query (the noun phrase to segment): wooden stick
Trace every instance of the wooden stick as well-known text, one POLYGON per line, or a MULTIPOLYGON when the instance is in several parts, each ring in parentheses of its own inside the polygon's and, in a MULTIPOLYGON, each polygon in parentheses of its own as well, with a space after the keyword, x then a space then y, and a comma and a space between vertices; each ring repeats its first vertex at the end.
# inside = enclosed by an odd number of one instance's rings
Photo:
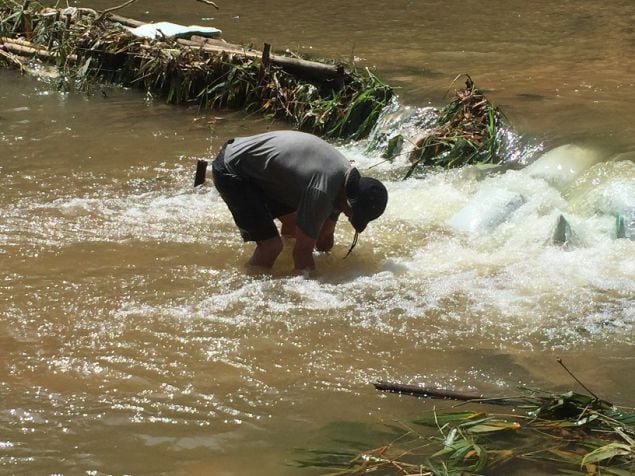
POLYGON ((138 0, 129 0, 119 6, 111 7, 102 11, 101 12, 101 17, 102 17, 107 14, 114 11, 119 10, 137 1, 138 0))
POLYGON ((601 399, 583 383, 572 373, 564 363, 561 358, 557 358, 556 360, 573 379, 584 389, 590 394, 597 400, 601 399))
POLYGON ((485 398, 481 395, 462 393, 448 390, 433 388, 428 388, 412 385, 382 381, 374 383, 375 388, 378 390, 411 395, 416 396, 431 398, 450 399, 462 401, 479 400, 485 398))
POLYGON ((264 43, 264 46, 262 54, 260 67, 259 74, 259 82, 261 82, 265 79, 266 75, 269 70, 270 61, 270 57, 271 45, 268 43, 264 43))
POLYGON ((96 24, 100 23, 104 18, 112 12, 123 8, 137 1, 138 0, 129 0, 124 3, 120 5, 106 9, 100 12, 100 16, 96 18, 94 22, 96 24))
MULTIPOLYGON (((270 57, 271 64, 280 67, 290 73, 322 80, 331 79, 335 79, 343 77, 345 73, 343 66, 339 65, 328 64, 271 54, 270 57)), ((201 44, 190 40, 177 39, 177 43, 196 49, 200 49, 212 53, 232 53, 255 59, 262 60, 262 53, 257 51, 250 51, 243 49, 235 45, 220 45, 208 43, 201 44)))
POLYGON ((197 160, 197 164, 194 183, 194 188, 205 183, 206 170, 208 165, 207 161, 200 159, 197 160))
POLYGON ((263 65, 267 68, 270 63, 271 51, 271 45, 268 43, 264 43, 264 46, 261 60, 263 65))
POLYGON ((127 26, 134 28, 147 24, 141 21, 129 18, 114 14, 109 14, 109 21, 120 23, 127 26))
POLYGON ((381 381, 373 384, 377 390, 408 395, 418 397, 438 399, 446 399, 469 402, 474 402, 501 405, 516 405, 528 403, 528 400, 523 400, 522 397, 511 398, 507 397, 489 397, 480 395, 435 388, 426 388, 413 385, 381 381))

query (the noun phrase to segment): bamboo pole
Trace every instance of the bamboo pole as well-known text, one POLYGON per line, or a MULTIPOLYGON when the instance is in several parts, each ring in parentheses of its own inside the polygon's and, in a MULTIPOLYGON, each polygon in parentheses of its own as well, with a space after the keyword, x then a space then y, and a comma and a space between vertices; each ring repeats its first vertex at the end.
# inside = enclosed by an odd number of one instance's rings
POLYGON ((24 71, 24 65, 20 59, 21 57, 18 56, 10 52, 3 49, 3 45, 0 45, 0 57, 4 58, 8 61, 12 63, 22 71, 24 71))
MULTIPOLYGON (((223 40, 212 39, 194 35, 189 39, 176 39, 179 45, 202 50, 210 53, 217 54, 229 53, 238 54, 251 59, 268 59, 270 64, 281 68, 288 73, 320 81, 337 80, 342 79, 346 75, 343 65, 330 64, 273 54, 263 56, 263 52, 248 50, 239 45, 229 43, 223 40)), ((23 46, 27 49, 10 46, 5 49, 19 55, 34 56, 47 60, 55 57, 47 50, 35 47, 31 43, 25 44, 7 38, 0 40, 6 43, 23 46)), ((147 23, 118 15, 110 12, 120 8, 120 6, 102 11, 99 19, 105 19, 134 28, 147 23)), ((74 63, 78 60, 76 55, 69 55, 68 60, 74 63)), ((123 4, 123 6, 133 2, 129 1, 123 4)))
MULTIPOLYGON (((269 59, 272 65, 280 67, 288 73, 312 78, 320 80, 338 79, 343 77, 345 73, 343 65, 327 64, 317 62, 278 55, 270 54, 269 59)), ((258 59, 262 59, 263 53, 253 50, 246 50, 237 45, 212 43, 208 41, 202 43, 198 40, 177 39, 178 44, 189 47, 193 49, 200 49, 207 52, 219 54, 226 53, 230 53, 242 55, 247 58, 258 59)))
MULTIPOLYGON (((343 65, 328 64, 273 54, 269 54, 268 57, 270 64, 280 67, 288 73, 300 75, 318 80, 340 79, 345 76, 345 71, 343 65)), ((229 43, 224 40, 214 39, 193 35, 190 39, 180 38, 175 41, 180 45, 189 47, 193 49, 201 49, 208 52, 219 54, 228 53, 241 54, 247 58, 258 59, 263 59, 263 53, 255 50, 248 50, 239 45, 229 43)), ((113 14, 109 14, 107 19, 133 28, 144 25, 144 22, 113 14)))
MULTIPOLYGON (((16 39, 16 40, 5 37, 0 37, 0 47, 9 52, 19 56, 36 57, 48 61, 54 61, 57 59, 56 55, 44 48, 39 48, 25 40, 16 39)), ((78 58, 74 53, 66 57, 65 61, 72 63, 76 63, 78 58)))

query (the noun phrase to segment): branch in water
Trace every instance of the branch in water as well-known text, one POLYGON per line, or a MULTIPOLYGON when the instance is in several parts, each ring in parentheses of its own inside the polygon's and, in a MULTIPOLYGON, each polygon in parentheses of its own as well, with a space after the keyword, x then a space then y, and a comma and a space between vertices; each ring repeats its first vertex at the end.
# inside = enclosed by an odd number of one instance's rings
POLYGON ((128 0, 128 1, 118 6, 113 7, 106 9, 101 12, 102 17, 106 14, 123 8, 137 1, 138 0, 128 0))
POLYGON ((442 389, 434 388, 428 388, 412 385, 382 381, 373 384, 377 390, 403 394, 417 397, 443 399, 448 399, 460 401, 484 403, 502 405, 511 405, 526 404, 529 400, 516 397, 515 398, 505 397, 489 397, 481 395, 465 393, 442 389))

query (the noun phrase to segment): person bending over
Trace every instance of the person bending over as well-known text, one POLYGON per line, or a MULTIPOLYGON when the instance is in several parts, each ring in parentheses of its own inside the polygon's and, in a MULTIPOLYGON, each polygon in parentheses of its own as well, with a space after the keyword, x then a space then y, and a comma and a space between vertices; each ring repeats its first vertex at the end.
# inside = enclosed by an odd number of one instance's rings
POLYGON ((295 270, 315 269, 313 250, 328 251, 333 247, 335 226, 340 212, 346 215, 356 232, 354 242, 370 221, 376 219, 384 212, 387 202, 387 190, 380 181, 360 174, 339 151, 325 141, 313 135, 296 131, 276 131, 228 140, 212 163, 213 179, 216 188, 228 207, 244 241, 256 241, 256 248, 248 265, 271 268, 284 247, 274 220, 278 218, 282 222, 281 233, 295 237, 293 256, 295 270))

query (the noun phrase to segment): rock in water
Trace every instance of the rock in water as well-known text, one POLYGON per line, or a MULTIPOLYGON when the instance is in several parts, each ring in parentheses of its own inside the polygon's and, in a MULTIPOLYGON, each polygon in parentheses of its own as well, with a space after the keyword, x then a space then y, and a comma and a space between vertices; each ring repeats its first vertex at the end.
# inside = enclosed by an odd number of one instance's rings
POLYGON ((563 215, 559 215, 555 230, 552 236, 552 243, 555 245, 566 245, 570 243, 573 235, 571 227, 569 223, 563 215))
POLYGON ((519 208, 525 203, 525 199, 521 194, 502 188, 487 187, 478 192, 472 199, 470 203, 458 212, 448 222, 455 230, 472 233, 485 233, 493 231, 497 226, 504 222, 519 208))
POLYGON ((526 171, 532 178, 541 178, 557 189, 562 191, 586 170, 603 158, 595 151, 570 144, 558 147, 545 153, 527 168, 526 171))

